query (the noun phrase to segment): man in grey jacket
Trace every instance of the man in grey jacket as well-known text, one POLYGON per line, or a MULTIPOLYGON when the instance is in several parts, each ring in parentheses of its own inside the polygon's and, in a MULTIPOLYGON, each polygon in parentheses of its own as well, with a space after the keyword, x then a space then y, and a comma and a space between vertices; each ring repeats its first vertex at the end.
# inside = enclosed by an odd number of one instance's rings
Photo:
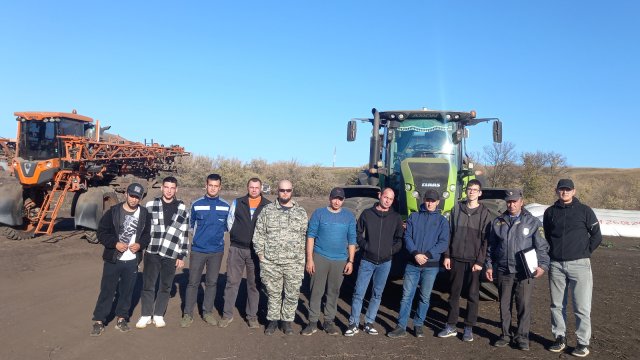
POLYGON ((498 285, 500 304, 500 313, 502 328, 502 335, 493 345, 497 347, 504 347, 510 343, 511 309, 512 300, 515 294, 518 327, 514 342, 520 350, 529 351, 529 335, 531 316, 531 297, 534 284, 533 278, 540 278, 549 269, 549 246, 544 236, 544 232, 541 221, 523 208, 522 190, 507 190, 507 211, 493 221, 488 241, 487 257, 485 261, 487 270, 485 275, 489 281, 493 281, 495 270, 498 285), (537 265, 530 275, 524 267, 532 264, 525 264, 522 258, 523 252, 531 249, 535 250, 537 265))

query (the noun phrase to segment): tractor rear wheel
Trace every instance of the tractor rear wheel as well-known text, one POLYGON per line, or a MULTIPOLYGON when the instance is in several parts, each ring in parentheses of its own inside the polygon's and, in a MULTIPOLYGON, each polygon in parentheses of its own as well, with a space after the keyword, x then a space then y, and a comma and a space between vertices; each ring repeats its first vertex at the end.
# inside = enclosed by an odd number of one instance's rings
POLYGON ((344 199, 343 207, 353 212, 357 219, 364 210, 371 207, 378 202, 378 198, 362 197, 355 197, 351 198, 344 199))

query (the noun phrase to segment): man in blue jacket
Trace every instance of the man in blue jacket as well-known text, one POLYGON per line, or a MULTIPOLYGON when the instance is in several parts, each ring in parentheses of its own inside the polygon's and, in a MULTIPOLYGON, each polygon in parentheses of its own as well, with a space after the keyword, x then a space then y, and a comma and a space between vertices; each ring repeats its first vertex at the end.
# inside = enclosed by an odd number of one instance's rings
POLYGON ((525 264, 519 253, 534 248, 538 266, 532 271, 530 276, 537 278, 541 277, 549 268, 549 246, 544 236, 544 232, 541 221, 523 208, 522 190, 507 190, 507 211, 493 221, 488 241, 488 250, 485 262, 487 280, 493 281, 495 271, 498 285, 500 304, 500 313, 502 333, 499 339, 493 345, 497 347, 506 347, 510 342, 511 312, 513 299, 515 298, 517 313, 517 333, 513 340, 520 350, 529 351, 529 335, 531 316, 531 297, 534 285, 534 279, 530 278, 525 266, 533 264, 525 264))
POLYGON ((429 307, 431 291, 437 275, 442 254, 447 250, 449 242, 449 223, 437 208, 440 201, 440 193, 430 188, 425 193, 423 198, 424 202, 418 213, 413 213, 408 217, 405 235, 405 246, 412 257, 406 266, 403 282, 403 292, 397 326, 393 331, 389 332, 387 336, 393 338, 403 337, 407 335, 406 328, 410 311, 417 288, 420 286, 420 300, 413 319, 414 333, 415 337, 424 337, 423 324, 429 307))
POLYGON ((188 327, 193 321, 192 313, 197 300, 197 295, 203 271, 206 265, 205 291, 202 308, 204 321, 213 326, 217 326, 218 322, 213 313, 216 294, 217 280, 224 252, 224 234, 227 230, 227 218, 230 210, 229 203, 219 197, 221 186, 221 176, 217 174, 210 174, 206 181, 206 192, 205 196, 193 202, 191 211, 190 224, 193 231, 193 236, 189 267, 190 271, 188 284, 185 297, 185 304, 181 327, 188 327))

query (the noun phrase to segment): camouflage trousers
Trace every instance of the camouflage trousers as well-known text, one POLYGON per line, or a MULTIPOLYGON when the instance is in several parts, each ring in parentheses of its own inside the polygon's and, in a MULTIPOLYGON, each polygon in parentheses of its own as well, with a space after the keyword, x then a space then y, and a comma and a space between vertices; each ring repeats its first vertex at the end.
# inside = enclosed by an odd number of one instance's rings
POLYGON ((268 300, 267 320, 271 321, 276 320, 293 321, 298 304, 301 286, 304 275, 304 263, 284 264, 275 264, 263 260, 260 264, 260 277, 266 289, 268 300))

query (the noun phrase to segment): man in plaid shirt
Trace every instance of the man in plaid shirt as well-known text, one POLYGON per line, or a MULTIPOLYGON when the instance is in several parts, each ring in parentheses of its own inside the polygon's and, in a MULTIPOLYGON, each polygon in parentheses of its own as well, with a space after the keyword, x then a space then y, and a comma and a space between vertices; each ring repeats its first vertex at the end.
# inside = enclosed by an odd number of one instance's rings
POLYGON ((145 205, 151 216, 151 241, 145 252, 143 276, 143 287, 141 299, 142 306, 141 317, 135 327, 143 328, 152 323, 157 327, 162 327, 166 325, 163 317, 167 307, 176 270, 184 266, 184 258, 188 252, 188 239, 189 213, 186 206, 182 200, 176 199, 177 181, 175 177, 170 176, 163 179, 162 190, 162 197, 156 198, 145 205), (156 297, 155 289, 158 278, 160 282, 158 293, 156 297))

